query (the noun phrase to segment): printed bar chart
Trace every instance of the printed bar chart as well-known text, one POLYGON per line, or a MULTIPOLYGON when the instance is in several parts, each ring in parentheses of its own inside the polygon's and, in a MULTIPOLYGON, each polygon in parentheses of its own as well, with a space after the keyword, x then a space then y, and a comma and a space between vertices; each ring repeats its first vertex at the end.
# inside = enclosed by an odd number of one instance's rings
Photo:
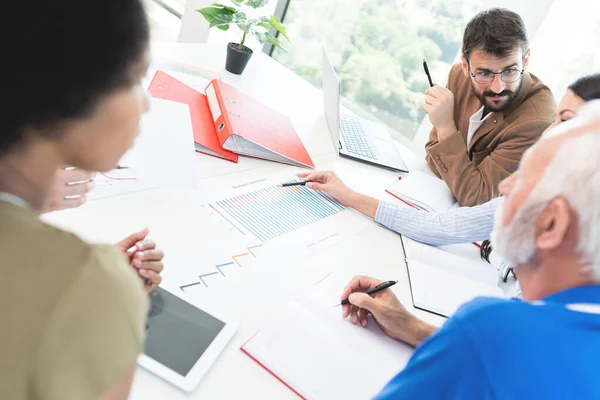
POLYGON ((241 232, 245 231, 251 234, 263 242, 326 218, 343 211, 343 206, 321 193, 313 191, 302 186, 283 187, 277 185, 212 203, 210 206, 241 232))

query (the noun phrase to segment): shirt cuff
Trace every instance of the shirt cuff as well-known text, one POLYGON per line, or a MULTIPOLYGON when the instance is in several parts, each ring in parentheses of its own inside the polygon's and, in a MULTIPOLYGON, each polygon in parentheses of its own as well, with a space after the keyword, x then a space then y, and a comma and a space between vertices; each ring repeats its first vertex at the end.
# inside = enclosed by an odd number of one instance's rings
POLYGON ((379 202, 374 221, 390 229, 392 228, 393 223, 397 208, 398 207, 380 200, 379 202))

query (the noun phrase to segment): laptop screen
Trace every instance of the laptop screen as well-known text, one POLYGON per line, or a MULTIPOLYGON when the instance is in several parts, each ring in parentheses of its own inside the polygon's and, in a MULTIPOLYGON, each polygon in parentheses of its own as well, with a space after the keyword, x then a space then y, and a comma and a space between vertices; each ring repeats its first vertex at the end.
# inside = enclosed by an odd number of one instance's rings
POLYGON ((322 86, 325 117, 336 153, 339 153, 339 119, 340 85, 333 66, 324 46, 323 47, 323 69, 322 86))

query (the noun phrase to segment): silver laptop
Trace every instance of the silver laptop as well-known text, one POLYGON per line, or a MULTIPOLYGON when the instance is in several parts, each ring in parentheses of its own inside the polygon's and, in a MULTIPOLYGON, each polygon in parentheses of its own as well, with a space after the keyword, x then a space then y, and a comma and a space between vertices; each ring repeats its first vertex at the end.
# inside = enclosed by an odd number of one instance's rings
POLYGON ((324 106, 326 121, 335 147, 339 155, 360 161, 404 172, 409 172, 396 147, 388 129, 382 124, 372 122, 365 119, 340 113, 340 84, 324 46, 323 48, 323 84, 324 106))

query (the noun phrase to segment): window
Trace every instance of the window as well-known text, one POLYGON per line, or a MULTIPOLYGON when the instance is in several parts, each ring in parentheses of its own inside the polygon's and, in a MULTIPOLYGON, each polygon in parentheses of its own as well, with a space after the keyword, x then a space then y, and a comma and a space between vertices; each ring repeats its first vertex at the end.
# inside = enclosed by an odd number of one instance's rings
MULTIPOLYGON (((243 33, 235 26, 227 31, 222 31, 215 28, 210 30, 205 35, 208 24, 196 10, 208 6, 214 2, 213 0, 190 0, 189 5, 186 0, 144 0, 150 23, 151 31, 151 41, 168 41, 172 42, 179 41, 190 43, 198 43, 225 44, 229 42, 239 42, 243 33), (181 30, 184 35, 179 35, 181 30)), ((278 0, 272 0, 256 11, 260 15, 274 15, 278 0)), ((254 38, 249 38, 245 44, 256 52, 262 51, 262 45, 254 38)), ((227 4, 232 0, 216 0, 220 3, 227 4)), ((247 12, 254 12, 248 8, 247 12)))
MULTIPOLYGON (((411 141, 421 125, 419 141, 425 140, 429 130, 427 123, 421 124, 425 115, 422 108, 423 93, 429 86, 422 68, 422 59, 426 58, 434 80, 439 83, 445 82, 451 64, 456 61, 465 24, 476 12, 495 6, 506 7, 519 13, 526 22, 531 42, 532 55, 529 70, 543 80, 553 91, 558 101, 568 85, 580 76, 600 71, 600 25, 596 17, 600 14, 600 2, 585 0, 537 0, 533 2, 513 0, 280 0, 271 0, 260 12, 267 13, 279 12, 287 7, 284 22, 293 42, 287 46, 287 54, 275 48, 272 54, 274 58, 316 86, 321 88, 321 43, 325 44, 334 63, 342 84, 343 104, 359 115, 386 123, 395 133, 396 138, 411 141)), ((183 12, 186 0, 146 0, 152 26, 152 39, 176 41, 182 21, 172 11, 183 12)), ((232 29, 226 32, 211 29, 208 43, 224 43, 238 40, 238 30, 232 29)), ((260 45, 252 41, 248 44, 256 51, 260 51, 260 45)))
POLYGON ((287 54, 276 49, 273 53, 273 57, 316 86, 321 87, 321 43, 325 44, 340 79, 342 95, 349 101, 344 104, 359 114, 369 115, 385 123, 404 139, 412 140, 424 116, 423 105, 423 94, 429 85, 422 67, 422 58, 427 59, 434 81, 443 83, 458 52, 465 24, 479 10, 485 8, 482 0, 444 0, 440 1, 408 0, 291 0, 284 23, 292 40, 287 54))
POLYGON ((154 0, 145 0, 144 2, 150 25, 151 40, 156 41, 176 41, 179 31, 181 23, 181 19, 176 15, 160 3, 154 0))
POLYGON ((565 92, 568 86, 577 79, 588 74, 600 72, 600 23, 598 17, 600 13, 600 2, 584 0, 556 0, 543 21, 531 45, 532 52, 529 70, 540 78, 549 86, 558 102, 565 92))

